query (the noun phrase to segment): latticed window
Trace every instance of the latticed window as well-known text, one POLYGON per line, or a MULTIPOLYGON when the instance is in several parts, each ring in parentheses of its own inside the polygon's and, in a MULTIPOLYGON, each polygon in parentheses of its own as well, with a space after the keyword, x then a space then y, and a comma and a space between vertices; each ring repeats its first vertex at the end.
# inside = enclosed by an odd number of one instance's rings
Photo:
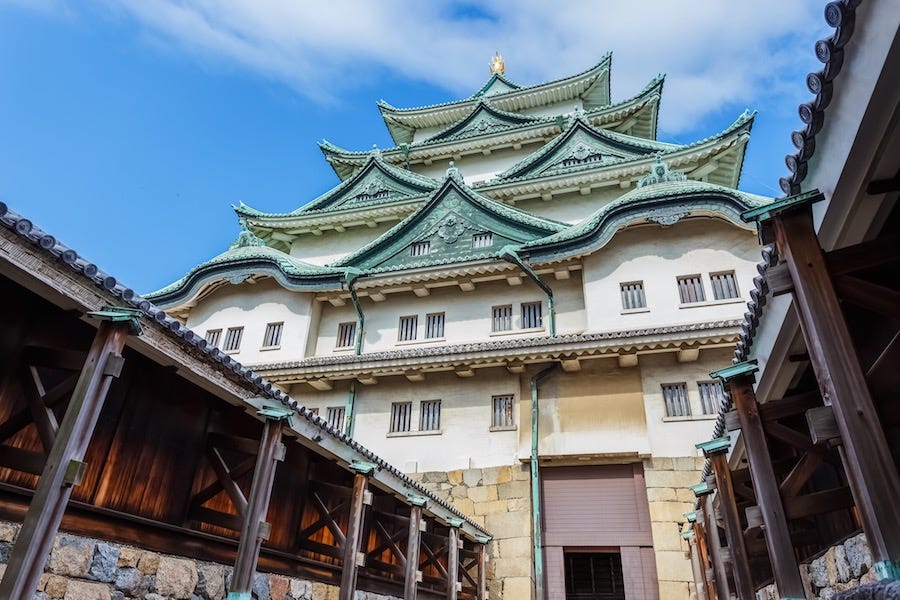
POLYGON ((345 418, 345 407, 329 407, 327 410, 326 417, 329 427, 338 431, 343 431, 345 418))
POLYGON ((637 309, 646 307, 646 301, 644 292, 643 281, 633 282, 620 284, 621 288, 621 292, 623 309, 628 310, 637 309))
POLYGON ((426 315, 426 327, 425 338, 443 338, 444 336, 445 313, 441 312, 442 313, 432 313, 426 315))
POLYGON ((514 417, 513 413, 514 405, 514 395, 500 395, 492 397, 492 419, 491 428, 506 428, 514 426, 514 417))
POLYGON ((724 399, 724 390, 720 381, 700 381, 698 384, 703 414, 716 414, 719 407, 724 399))
POLYGON ((681 303, 683 304, 688 303, 703 302, 705 298, 701 276, 699 275, 691 275, 677 278, 681 303))
POLYGON ((542 302, 530 302, 521 304, 521 317, 522 315, 521 326, 523 329, 538 328, 542 327, 542 302))
POLYGON ((399 324, 399 330, 398 337, 399 341, 411 341, 416 339, 417 335, 417 315, 408 316, 400 317, 399 324))
POLYGON ((512 305, 492 306, 492 331, 494 332, 507 331, 512 330, 512 305))
POLYGON ((662 389, 666 412, 666 416, 671 417, 683 417, 691 415, 689 400, 685 383, 673 383, 669 384, 662 384, 662 389))
POLYGON ((409 253, 411 257, 416 257, 428 255, 430 251, 430 241, 424 241, 422 242, 413 243, 410 247, 409 253))
POLYGON ((239 350, 242 338, 244 327, 235 327, 233 328, 228 328, 225 335, 223 350, 227 352, 235 352, 239 350))
POLYGON ((719 300, 738 298, 739 294, 734 271, 728 272, 711 274, 710 276, 714 299, 719 300))
POLYGON ((432 431, 440 429, 441 403, 440 400, 421 401, 420 420, 419 431, 432 431))
POLYGON ((263 347, 265 348, 276 347, 280 346, 283 328, 283 322, 271 323, 267 324, 264 336, 263 347))
POLYGON ((354 344, 356 332, 356 322, 345 322, 339 324, 336 345, 337 348, 341 348, 352 347, 354 344))
POLYGON ((621 554, 616 553, 570 553, 566 552, 564 561, 565 583, 565 599, 570 600, 622 600, 626 598, 621 554))
POLYGON ((472 235, 472 248, 483 248, 493 246, 492 232, 484 232, 472 235))
POLYGON ((412 402, 402 402, 400 403, 393 403, 391 407, 391 413, 390 432, 408 432, 411 428, 412 402))
POLYGON ((205 337, 208 346, 213 347, 217 347, 220 341, 222 330, 220 329, 216 329, 212 330, 207 330, 205 337))

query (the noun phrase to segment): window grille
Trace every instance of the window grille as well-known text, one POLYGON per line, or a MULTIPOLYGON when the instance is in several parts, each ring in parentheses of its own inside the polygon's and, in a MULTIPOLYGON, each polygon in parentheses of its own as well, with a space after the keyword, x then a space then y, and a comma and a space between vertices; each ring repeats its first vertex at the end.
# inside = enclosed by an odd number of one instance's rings
POLYGON ((216 329, 214 330, 208 330, 205 336, 208 346, 213 347, 217 347, 219 343, 221 337, 222 329, 216 329))
POLYGON ((565 590, 565 598, 572 600, 622 600, 626 599, 621 553, 570 553, 566 552, 564 556, 565 590))
POLYGON ((524 329, 538 328, 542 327, 542 302, 530 302, 521 304, 521 310, 522 316, 521 327, 524 329))
POLYGON ((688 303, 703 302, 705 299, 701 276, 699 275, 691 275, 677 278, 681 303, 683 304, 688 303))
POLYGON ((417 315, 409 316, 400 317, 399 326, 399 335, 398 337, 399 341, 411 341, 417 339, 417 315))
POLYGON ((683 417, 691 415, 690 406, 685 383, 675 383, 671 384, 662 384, 663 397, 665 402, 666 416, 671 417, 683 417))
POLYGON ((623 309, 628 310, 637 309, 646 307, 646 302, 642 280, 637 282, 625 283, 620 284, 621 290, 623 309))
POLYGON ((489 247, 493 245, 492 232, 484 232, 472 235, 472 248, 482 248, 489 247))
POLYGON ((283 322, 271 323, 267 324, 264 336, 263 348, 276 347, 280 346, 283 328, 283 322))
POLYGON ((409 253, 411 257, 416 257, 428 255, 430 252, 430 241, 421 242, 413 243, 410 247, 409 253))
POLYGON ((345 411, 345 407, 329 407, 326 414, 328 426, 337 431, 344 431, 345 411))
POLYGON ((432 431, 440 429, 441 401, 439 400, 421 401, 420 422, 419 431, 432 431))
POLYGON ((364 202, 372 200, 376 200, 386 199, 389 195, 389 190, 385 189, 381 189, 372 193, 364 192, 361 193, 356 196, 356 200, 360 202, 364 202))
POLYGON ((223 350, 227 352, 235 352, 239 350, 242 338, 243 331, 244 327, 236 327, 232 328, 228 328, 226 332, 223 350))
POLYGON ((512 330, 512 305, 492 306, 492 331, 494 332, 507 331, 512 330))
POLYGON ((698 383, 698 386, 700 394, 701 404, 703 414, 716 414, 720 405, 724 399, 724 390, 720 381, 703 381, 698 383))
POLYGON ((390 432, 408 432, 411 428, 411 420, 412 402, 402 402, 400 403, 393 403, 391 407, 391 415, 390 432))
POLYGON ((342 348, 351 347, 354 345, 356 332, 356 323, 354 322, 339 323, 336 348, 342 348))
POLYGON ((492 397, 492 421, 491 426, 495 428, 510 427, 514 426, 514 418, 513 414, 514 402, 514 395, 501 395, 492 397))
POLYGON ((426 331, 425 338, 443 338, 444 336, 445 313, 441 312, 442 313, 432 313, 426 315, 426 331))
POLYGON ((565 167, 586 164, 591 164, 600 162, 604 159, 601 153, 597 153, 587 155, 583 158, 569 157, 563 160, 561 164, 565 167))
POLYGON ((738 298, 739 294, 736 282, 734 270, 730 272, 711 274, 710 276, 714 298, 716 300, 720 300, 738 298))

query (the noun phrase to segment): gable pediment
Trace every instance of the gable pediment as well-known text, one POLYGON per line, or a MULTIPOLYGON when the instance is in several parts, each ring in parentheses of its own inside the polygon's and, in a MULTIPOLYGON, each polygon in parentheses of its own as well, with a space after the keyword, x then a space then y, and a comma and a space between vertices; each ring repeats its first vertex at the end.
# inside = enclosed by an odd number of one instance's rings
POLYGON ((502 111, 495 109, 485 102, 480 102, 469 115, 457 123, 429 138, 429 142, 465 137, 488 134, 541 121, 541 119, 502 111))

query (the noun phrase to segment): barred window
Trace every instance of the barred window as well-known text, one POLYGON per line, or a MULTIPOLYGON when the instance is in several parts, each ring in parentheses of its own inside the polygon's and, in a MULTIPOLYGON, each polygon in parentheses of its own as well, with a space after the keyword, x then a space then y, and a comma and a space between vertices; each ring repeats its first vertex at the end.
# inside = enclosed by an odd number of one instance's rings
POLYGON ((482 233, 477 233, 472 236, 472 248, 483 248, 493 246, 492 232, 484 232, 482 233))
POLYGON ((674 383, 670 384, 662 384, 662 389, 666 412, 666 416, 671 417, 683 417, 691 415, 690 406, 685 383, 674 383))
POLYGON ((207 330, 205 337, 208 346, 213 347, 217 347, 219 343, 221 337, 222 329, 216 329, 212 330, 207 330))
POLYGON ((542 303, 539 301, 537 302, 522 303, 521 308, 521 313, 522 317, 521 326, 524 329, 538 328, 543 326, 542 319, 542 303))
POLYGON ((345 407, 328 407, 326 415, 327 422, 330 428, 339 431, 344 431, 345 411, 345 407))
POLYGON ((426 329, 425 338, 443 338, 444 336, 445 313, 441 312, 442 313, 432 313, 426 315, 426 329))
POLYGON ((680 298, 682 304, 700 302, 704 301, 705 299, 701 276, 699 275, 690 275, 677 278, 679 290, 680 298))
POLYGON ((515 426, 513 413, 514 403, 514 395, 501 395, 492 397, 492 417, 491 428, 506 428, 515 426))
POLYGON ((417 315, 413 315, 409 316, 400 317, 399 324, 399 332, 398 337, 399 341, 411 341, 417 338, 417 315))
POLYGON ((242 338, 244 327, 235 327, 233 328, 228 328, 226 332, 223 350, 227 352, 235 352, 239 350, 242 338))
POLYGON ((412 402, 402 402, 391 404, 391 413, 390 432, 408 432, 411 428, 411 420, 412 402))
POLYGON ((419 431, 431 431, 440 430, 441 400, 430 400, 421 402, 419 431))
POLYGON ((339 324, 336 344, 336 348, 343 348, 352 347, 354 344, 356 332, 356 322, 345 322, 339 324))
POLYGON ((512 330, 512 305, 492 306, 492 331, 495 332, 507 331, 512 330))
POLYGON ((739 294, 736 282, 734 270, 730 272, 718 273, 710 274, 713 293, 715 300, 720 300, 738 298, 739 294))
POLYGON ((698 385, 701 400, 702 412, 707 415, 716 414, 719 407, 724 399, 724 390, 720 381, 700 381, 698 385))
POLYGON ((411 244, 409 251, 409 255, 413 257, 425 256, 430 253, 430 241, 424 241, 411 244))
POLYGON ((623 309, 627 310, 645 308, 646 304, 643 283, 642 281, 634 282, 620 284, 623 309))
POLYGON ((280 346, 283 328, 283 322, 276 323, 271 323, 267 324, 264 336, 263 347, 266 348, 276 347, 280 346))

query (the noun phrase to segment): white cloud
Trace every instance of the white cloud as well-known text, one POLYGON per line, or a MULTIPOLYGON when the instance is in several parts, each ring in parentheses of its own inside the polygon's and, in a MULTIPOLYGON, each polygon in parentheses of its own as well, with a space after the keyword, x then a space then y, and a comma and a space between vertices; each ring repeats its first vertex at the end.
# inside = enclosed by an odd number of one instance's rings
POLYGON ((692 128, 700 119, 729 105, 756 107, 788 93, 802 98, 799 82, 806 71, 815 67, 811 43, 825 33, 820 0, 756 0, 750 4, 727 0, 694 0, 686 3, 667 0, 572 0, 567 2, 487 0, 463 3, 444 0, 333 0, 315 3, 292 0, 106 0, 105 7, 141 23, 144 33, 158 42, 201 58, 248 69, 285 84, 316 101, 327 101, 361 80, 371 78, 383 69, 448 89, 448 98, 468 95, 487 79, 487 63, 494 50, 501 50, 507 62, 507 75, 517 82, 532 83, 568 75, 595 64, 607 50, 613 51, 613 99, 626 98, 641 89, 657 71, 668 73, 660 126, 672 135, 692 128))

